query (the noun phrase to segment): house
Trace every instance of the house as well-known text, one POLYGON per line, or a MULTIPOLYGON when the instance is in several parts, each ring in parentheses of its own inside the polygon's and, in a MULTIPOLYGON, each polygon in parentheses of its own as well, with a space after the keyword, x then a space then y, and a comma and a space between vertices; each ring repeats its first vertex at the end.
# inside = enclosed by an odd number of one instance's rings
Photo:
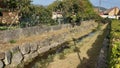
POLYGON ((114 8, 109 9, 100 13, 100 16, 104 18, 119 19, 120 19, 120 9, 118 7, 114 7, 114 8))
POLYGON ((62 12, 58 11, 54 12, 52 12, 52 19, 62 18, 63 17, 62 12))
POLYGON ((55 11, 57 12, 53 12, 52 15, 52 19, 54 20, 60 24, 63 22, 63 16, 61 11, 55 11))
POLYGON ((0 24, 5 25, 14 24, 18 24, 19 22, 19 15, 18 11, 8 11, 10 10, 5 7, 7 6, 2 3, 2 0, 0 0, 0 24))

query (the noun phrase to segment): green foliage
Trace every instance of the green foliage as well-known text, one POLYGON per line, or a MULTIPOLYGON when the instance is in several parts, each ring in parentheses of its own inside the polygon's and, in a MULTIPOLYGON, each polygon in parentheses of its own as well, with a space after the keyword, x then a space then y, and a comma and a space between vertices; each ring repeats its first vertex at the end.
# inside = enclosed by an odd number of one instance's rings
POLYGON ((111 33, 111 37, 115 39, 120 39, 120 21, 116 20, 113 20, 112 24, 111 25, 112 28, 111 31, 112 29, 111 33))
POLYGON ((76 20, 73 22, 79 22, 83 19, 84 20, 94 19, 98 16, 97 15, 93 10, 91 3, 87 0, 65 0, 61 1, 56 1, 52 4, 48 6, 48 10, 49 9, 52 11, 58 11, 58 10, 62 12, 63 14, 63 15, 65 22, 71 22, 71 20, 76 20), (76 15, 76 18, 73 18, 73 15, 76 15))
POLYGON ((7 30, 8 28, 4 26, 3 28, 1 25, 0 30, 7 30))
POLYGON ((8 9, 12 11, 19 10, 26 12, 29 8, 31 1, 32 0, 2 0, 2 4, 8 9))
POLYGON ((8 26, 0 26, 0 30, 9 30, 7 29, 13 30, 19 27, 17 26, 13 26, 9 28, 8 26))
POLYGON ((99 23, 103 23, 104 24, 113 22, 110 20, 112 19, 107 18, 103 18, 99 17, 98 18, 97 17, 95 21, 99 23))
POLYGON ((116 20, 113 20, 111 26, 112 30, 111 28, 111 36, 110 34, 111 40, 111 51, 110 60, 110 64, 109 68, 120 68, 120 34, 119 29, 120 31, 119 27, 120 25, 120 21, 116 20))
POLYGON ((59 59, 62 59, 60 60, 65 59, 65 54, 64 53, 60 53, 59 55, 59 59))
POLYGON ((81 1, 79 0, 65 0, 61 1, 56 1, 48 6, 47 7, 35 5, 29 5, 29 3, 25 6, 27 7, 23 7, 26 9, 22 9, 22 11, 26 11, 27 12, 22 12, 22 16, 21 20, 22 18, 21 22, 23 22, 23 25, 32 26, 40 24, 46 24, 51 25, 58 24, 56 23, 55 22, 55 21, 51 19, 52 15, 52 12, 55 11, 55 12, 58 11, 62 12, 63 18, 65 23, 66 22, 79 22, 83 19, 84 20, 94 19, 96 15, 93 10, 92 6, 88 0, 81 1), (28 22, 29 23, 24 23, 24 22, 28 22))
POLYGON ((12 44, 18 42, 15 40, 10 40, 9 42, 12 44))
POLYGON ((97 14, 94 11, 91 4, 88 0, 66 0, 60 1, 58 0, 54 2, 48 6, 46 7, 47 6, 33 5, 30 3, 33 1, 29 0, 3 0, 3 6, 4 4, 6 8, 9 9, 11 10, 9 11, 16 11, 16 10, 18 11, 20 16, 21 16, 20 22, 21 27, 32 26, 36 25, 45 24, 52 25, 57 24, 52 18, 52 12, 55 11, 55 12, 58 11, 62 12, 63 17, 63 21, 66 22, 78 23, 79 22, 82 20, 88 20, 97 18, 97 14))
POLYGON ((55 23, 54 22, 51 17, 52 17, 52 12, 50 11, 46 8, 44 6, 32 5, 31 8, 31 10, 29 14, 27 15, 29 16, 24 15, 26 16, 22 16, 21 21, 21 26, 25 27, 28 26, 33 26, 43 24, 47 24, 51 25, 55 23), (34 10, 34 11, 33 12, 33 10, 34 10))

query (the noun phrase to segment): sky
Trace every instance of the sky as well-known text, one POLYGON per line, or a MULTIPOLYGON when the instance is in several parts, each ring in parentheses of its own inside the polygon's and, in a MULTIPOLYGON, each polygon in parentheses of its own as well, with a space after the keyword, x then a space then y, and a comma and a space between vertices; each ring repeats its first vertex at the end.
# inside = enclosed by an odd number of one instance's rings
MULTIPOLYGON (((101 6, 106 8, 119 7, 120 9, 120 0, 101 0, 101 5, 101 6)), ((56 0, 33 0, 33 4, 36 4, 45 5, 45 6, 50 4, 56 0)), ((100 0, 90 0, 91 3, 96 6, 99 6, 99 2, 100 0)))
POLYGON ((45 6, 50 4, 54 2, 56 0, 33 0, 33 4, 37 4, 44 5, 45 6))
MULTIPOLYGON (((101 7, 110 8, 115 7, 119 7, 120 9, 120 0, 101 0, 101 7)), ((100 0, 90 0, 93 5, 98 6, 99 6, 99 4, 100 0)))

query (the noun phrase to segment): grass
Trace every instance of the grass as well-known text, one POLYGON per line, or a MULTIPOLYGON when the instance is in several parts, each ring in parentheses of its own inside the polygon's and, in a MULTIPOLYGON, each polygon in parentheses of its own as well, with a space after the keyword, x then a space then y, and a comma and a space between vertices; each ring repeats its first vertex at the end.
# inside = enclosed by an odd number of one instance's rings
POLYGON ((5 26, 2 26, 1 25, 0 30, 6 30, 9 29, 5 26))
POLYGON ((9 29, 9 26, 0 26, 0 30, 2 31, 7 30, 13 30, 18 28, 18 26, 11 26, 9 29))
POLYGON ((120 21, 118 20, 113 20, 111 24, 111 30, 110 41, 111 39, 110 43, 111 47, 110 48, 110 57, 109 68, 120 68, 120 52, 119 54, 120 50, 120 21))
POLYGON ((14 40, 10 40, 9 42, 12 44, 16 43, 18 41, 14 40))

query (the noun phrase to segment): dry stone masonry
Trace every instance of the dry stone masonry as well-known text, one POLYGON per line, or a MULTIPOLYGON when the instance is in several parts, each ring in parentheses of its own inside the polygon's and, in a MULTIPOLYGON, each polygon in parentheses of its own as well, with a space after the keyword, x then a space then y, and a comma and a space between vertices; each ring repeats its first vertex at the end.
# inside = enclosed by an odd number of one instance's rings
MULTIPOLYGON (((7 31, 4 31, 3 34, 0 34, 0 36, 2 36, 2 38, 5 38, 6 35, 6 38, 9 38, 5 40, 5 39, 3 39, 3 40, 1 39, 2 41, 7 41, 14 38, 14 39, 20 38, 20 36, 23 36, 23 33, 25 37, 25 34, 26 34, 26 36, 32 36, 32 35, 37 35, 40 34, 45 31, 44 30, 48 32, 48 31, 51 31, 51 29, 52 29, 52 31, 56 31, 61 29, 67 28, 68 31, 65 32, 57 35, 51 35, 51 37, 47 38, 48 39, 38 40, 36 41, 35 39, 34 41, 31 42, 25 42, 20 45, 17 45, 7 50, 8 51, 0 52, 0 68, 15 68, 17 65, 21 64, 22 62, 28 62, 30 60, 38 56, 39 54, 49 51, 49 50, 58 46, 67 41, 72 40, 73 38, 79 38, 91 32, 94 29, 97 27, 97 23, 95 23, 94 21, 85 21, 85 22, 82 22, 82 25, 81 26, 75 26, 74 28, 71 28, 71 26, 70 25, 63 25, 63 26, 52 26, 52 27, 49 27, 49 28, 52 28, 48 30, 48 28, 46 29, 46 28, 43 28, 43 30, 41 29, 37 26, 37 27, 30 27, 30 28, 19 29, 14 31, 14 30, 12 31, 12 30, 8 31, 9 32, 9 34, 5 34, 5 33, 7 33, 7 31), (14 37, 13 36, 11 37, 12 32, 14 33, 19 32, 19 33, 17 33, 18 35, 15 35, 15 37, 14 37), (27 30, 25 32, 23 31, 24 29, 28 29, 28 31, 27 30), (3 35, 4 33, 5 35, 3 35), (70 27, 68 28, 68 27, 70 27), (37 29, 35 30, 35 29, 37 29), (30 30, 32 30, 30 31, 30 30), (39 30, 41 30, 39 31, 39 30), (17 31, 15 32, 15 31, 17 31), (43 31, 41 32, 41 31, 43 31), (20 32, 19 31, 20 31, 20 32), (34 32, 33 32, 34 31, 34 32), (33 32, 33 33, 32 32, 33 32), (20 33, 20 34, 19 33, 20 33), (24 33, 25 33, 25 34, 24 33), (21 35, 22 34, 22 35, 21 35)), ((13 35, 14 35, 14 34, 13 35)))

